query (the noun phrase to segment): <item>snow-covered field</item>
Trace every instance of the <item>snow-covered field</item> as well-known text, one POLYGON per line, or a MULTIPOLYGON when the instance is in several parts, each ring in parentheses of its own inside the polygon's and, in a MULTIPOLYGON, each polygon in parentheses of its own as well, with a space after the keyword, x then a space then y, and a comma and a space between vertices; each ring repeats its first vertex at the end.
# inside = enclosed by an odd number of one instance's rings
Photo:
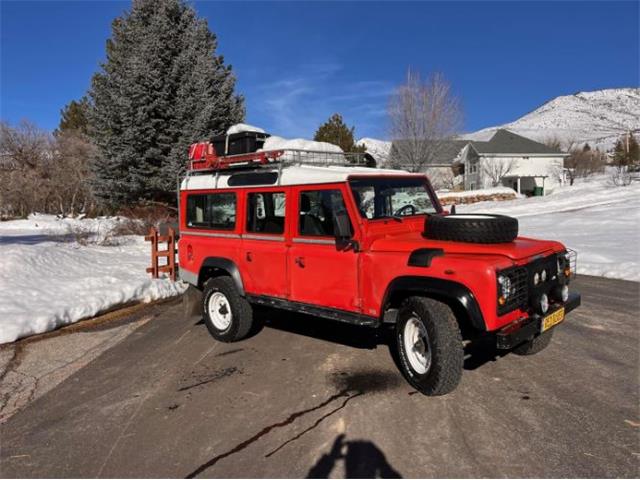
POLYGON ((499 202, 482 202, 470 205, 461 205, 456 208, 458 213, 480 212, 505 214, 519 219, 520 235, 557 240, 578 252, 578 273, 615 278, 640 281, 640 181, 626 187, 613 187, 608 176, 601 176, 581 181, 577 184, 556 189, 552 195, 499 202))
POLYGON ((0 222, 0 343, 10 342, 22 337, 55 329, 60 326, 93 316, 115 305, 133 301, 146 302, 179 294, 187 287, 181 283, 174 283, 166 279, 153 280, 144 270, 150 265, 150 245, 138 236, 117 237, 118 246, 100 246, 101 241, 116 224, 117 220, 113 218, 89 219, 59 219, 50 215, 34 215, 26 220, 0 222), (82 245, 74 240, 80 231, 90 236, 88 244, 82 245))

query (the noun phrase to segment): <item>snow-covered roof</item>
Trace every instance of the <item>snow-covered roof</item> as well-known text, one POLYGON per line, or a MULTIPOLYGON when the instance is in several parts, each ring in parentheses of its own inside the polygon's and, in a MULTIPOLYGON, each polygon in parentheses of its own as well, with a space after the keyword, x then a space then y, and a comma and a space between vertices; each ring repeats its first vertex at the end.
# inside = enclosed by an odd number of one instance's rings
MULTIPOLYGON (((401 170, 383 169, 360 167, 322 166, 301 165, 297 166, 289 166, 282 168, 280 177, 276 183, 265 183, 264 186, 283 185, 289 186, 294 185, 320 184, 346 182, 351 176, 363 175, 370 176, 383 176, 393 175, 422 177, 424 174, 415 174, 401 170)), ((231 170, 223 172, 200 174, 185 177, 181 183, 181 190, 222 189, 239 187, 229 186, 228 181, 233 175, 246 174, 248 170, 231 170)), ((250 172, 278 172, 277 168, 263 168, 256 170, 250 172)), ((251 186, 262 186, 253 184, 251 186)))

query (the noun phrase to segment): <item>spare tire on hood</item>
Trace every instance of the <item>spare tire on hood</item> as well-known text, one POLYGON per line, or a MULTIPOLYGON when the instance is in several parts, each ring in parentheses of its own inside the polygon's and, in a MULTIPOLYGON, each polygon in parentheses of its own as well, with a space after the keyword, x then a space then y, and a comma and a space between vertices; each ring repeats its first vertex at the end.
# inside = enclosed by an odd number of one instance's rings
POLYGON ((487 214, 453 214, 449 215, 428 215, 425 220, 423 236, 431 239, 475 243, 502 243, 514 241, 518 234, 518 220, 510 216, 487 214))

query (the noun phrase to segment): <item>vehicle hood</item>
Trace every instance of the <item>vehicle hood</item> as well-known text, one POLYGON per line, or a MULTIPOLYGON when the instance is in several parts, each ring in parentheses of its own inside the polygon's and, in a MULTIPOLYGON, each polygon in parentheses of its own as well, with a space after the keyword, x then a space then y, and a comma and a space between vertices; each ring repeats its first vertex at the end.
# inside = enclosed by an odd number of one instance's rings
POLYGON ((509 243, 486 244, 459 242, 434 240, 423 237, 420 231, 407 233, 386 235, 373 241, 370 247, 371 252, 409 252, 421 248, 436 248, 441 249, 447 254, 482 255, 494 255, 503 256, 515 261, 521 260, 535 255, 546 254, 563 250, 564 246, 559 242, 520 237, 509 243))

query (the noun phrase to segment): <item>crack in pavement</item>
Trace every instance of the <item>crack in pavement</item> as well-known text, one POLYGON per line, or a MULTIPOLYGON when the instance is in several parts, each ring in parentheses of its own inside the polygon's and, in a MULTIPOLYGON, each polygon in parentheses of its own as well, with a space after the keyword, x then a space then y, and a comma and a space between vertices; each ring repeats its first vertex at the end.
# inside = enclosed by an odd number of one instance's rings
POLYGON ((322 421, 336 413, 346 407, 348 402, 364 393, 365 392, 359 392, 354 394, 347 397, 340 406, 336 408, 324 415, 319 418, 309 427, 293 437, 288 440, 272 451, 265 455, 265 459, 269 457, 276 453, 290 443, 298 439, 310 431, 316 428, 322 421))
POLYGON ((362 394, 364 392, 359 392, 354 395, 348 396, 349 389, 344 389, 328 398, 317 405, 313 407, 293 413, 284 420, 267 426, 248 439, 240 443, 226 452, 216 456, 201 465, 185 477, 186 479, 194 478, 223 459, 240 451, 246 448, 274 429, 283 427, 288 425, 298 418, 306 414, 322 408, 339 398, 346 397, 349 399, 362 394))

